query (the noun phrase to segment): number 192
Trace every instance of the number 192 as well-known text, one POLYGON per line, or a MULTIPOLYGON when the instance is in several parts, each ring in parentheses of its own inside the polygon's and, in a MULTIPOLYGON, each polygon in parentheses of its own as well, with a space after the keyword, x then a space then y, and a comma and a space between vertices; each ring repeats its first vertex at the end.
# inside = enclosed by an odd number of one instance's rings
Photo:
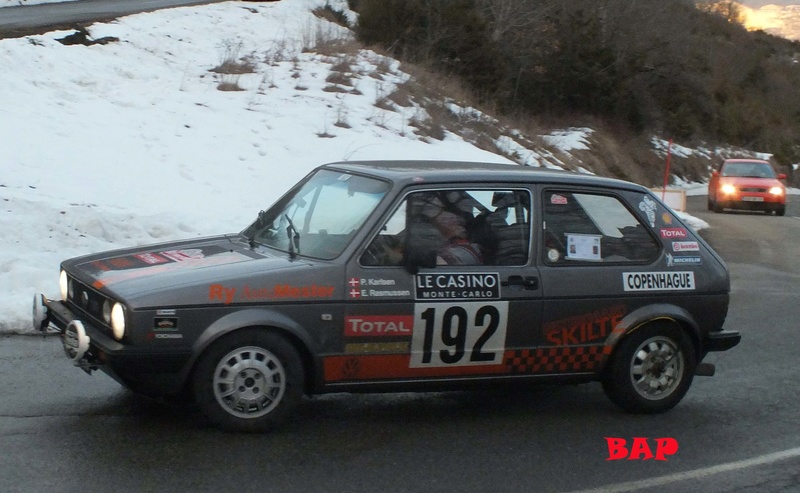
POLYGON ((505 342, 507 302, 489 303, 463 303, 458 305, 430 304, 418 305, 415 316, 415 324, 412 341, 412 366, 462 366, 495 364, 502 355, 505 342))

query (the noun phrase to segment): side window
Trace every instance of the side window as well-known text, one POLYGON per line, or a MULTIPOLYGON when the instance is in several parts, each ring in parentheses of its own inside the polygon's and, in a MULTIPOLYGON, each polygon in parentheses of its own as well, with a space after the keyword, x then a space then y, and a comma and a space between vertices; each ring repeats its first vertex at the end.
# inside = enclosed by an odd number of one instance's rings
POLYGON ((543 212, 544 224, 544 248, 545 262, 557 265, 569 265, 582 262, 605 262, 612 263, 639 262, 653 259, 659 252, 659 245, 647 229, 627 207, 616 197, 604 195, 558 191, 546 191, 543 196, 544 204, 543 212))
POLYGON ((427 258, 426 265, 527 265, 531 230, 530 211, 531 198, 527 191, 513 190, 480 190, 465 189, 416 192, 409 194, 376 235, 360 259, 360 263, 365 266, 403 266, 412 255, 414 259, 427 258), (409 251, 409 245, 413 245, 413 252, 409 251))

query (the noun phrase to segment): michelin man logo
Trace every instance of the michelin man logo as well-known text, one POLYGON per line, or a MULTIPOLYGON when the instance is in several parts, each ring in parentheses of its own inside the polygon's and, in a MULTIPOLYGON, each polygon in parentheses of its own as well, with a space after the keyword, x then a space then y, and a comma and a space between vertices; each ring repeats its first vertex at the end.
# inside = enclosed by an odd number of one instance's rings
POLYGON ((651 199, 649 197, 645 196, 642 201, 639 205, 640 210, 646 213, 651 227, 655 227, 655 213, 657 206, 655 202, 651 199))
POLYGON ((669 267, 673 267, 674 265, 674 260, 672 255, 668 253, 666 254, 667 266, 669 267))

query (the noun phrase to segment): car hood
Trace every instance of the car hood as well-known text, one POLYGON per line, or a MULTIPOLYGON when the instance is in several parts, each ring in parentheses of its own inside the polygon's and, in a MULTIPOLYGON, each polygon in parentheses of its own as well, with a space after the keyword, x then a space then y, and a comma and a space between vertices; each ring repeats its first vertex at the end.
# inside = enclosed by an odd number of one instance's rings
MULTIPOLYGON (((127 249, 110 251, 72 259, 64 262, 62 266, 71 276, 116 299, 122 300, 132 306, 187 305, 207 304, 214 301, 212 294, 215 286, 225 286, 253 280, 263 280, 265 276, 273 278, 290 279, 287 275, 275 276, 276 273, 290 269, 301 272, 312 270, 313 262, 302 259, 291 259, 288 254, 274 252, 262 247, 251 249, 240 235, 228 235, 185 241, 180 241, 127 249)), ((299 277, 306 277, 308 273, 304 272, 299 277)))
POLYGON ((721 182, 724 183, 733 185, 738 188, 747 187, 765 188, 768 189, 772 187, 783 187, 783 184, 778 179, 772 178, 742 177, 721 177, 721 182))

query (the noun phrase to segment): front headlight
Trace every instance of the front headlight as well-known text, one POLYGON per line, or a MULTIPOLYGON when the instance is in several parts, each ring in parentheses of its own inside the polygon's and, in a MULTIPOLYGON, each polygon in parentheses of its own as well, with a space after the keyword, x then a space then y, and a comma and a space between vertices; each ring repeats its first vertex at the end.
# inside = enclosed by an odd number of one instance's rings
POLYGON ((736 192, 736 188, 732 185, 728 184, 723 184, 725 185, 722 185, 720 191, 724 194, 728 195, 732 194, 736 192))
POLYGON ((125 333, 125 309, 123 305, 119 303, 115 303, 111 311, 111 325, 113 334, 115 339, 120 340, 122 339, 125 333))
POLYGON ((64 270, 60 270, 59 283, 61 297, 63 301, 66 301, 68 297, 68 278, 66 273, 64 270))
POLYGON ((784 194, 784 192, 783 188, 779 187, 775 186, 777 187, 772 187, 770 190, 770 194, 777 196, 780 196, 784 194))

